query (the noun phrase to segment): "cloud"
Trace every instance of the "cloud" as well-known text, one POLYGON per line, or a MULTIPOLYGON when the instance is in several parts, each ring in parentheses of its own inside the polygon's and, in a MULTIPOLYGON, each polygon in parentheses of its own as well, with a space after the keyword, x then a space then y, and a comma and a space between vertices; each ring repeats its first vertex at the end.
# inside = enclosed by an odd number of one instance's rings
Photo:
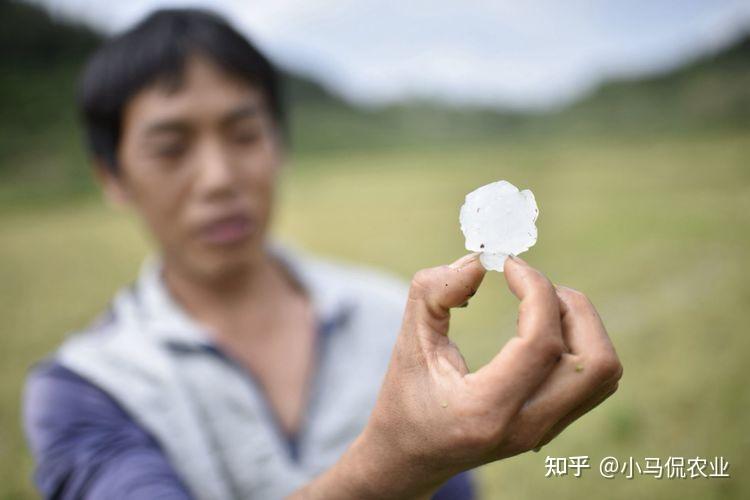
POLYGON ((643 0, 624 2, 616 0, 582 1, 537 0, 528 2, 475 0, 293 0, 186 2, 135 0, 114 3, 102 0, 36 0, 60 15, 81 19, 111 33, 122 30, 156 7, 179 5, 207 6, 227 16, 235 25, 252 38, 281 65, 310 76, 351 101, 366 104, 377 104, 415 97, 432 98, 456 104, 519 108, 536 108, 560 105, 577 97, 602 80, 614 76, 634 76, 668 69, 689 59, 727 44, 750 28, 750 3, 743 0, 643 0))

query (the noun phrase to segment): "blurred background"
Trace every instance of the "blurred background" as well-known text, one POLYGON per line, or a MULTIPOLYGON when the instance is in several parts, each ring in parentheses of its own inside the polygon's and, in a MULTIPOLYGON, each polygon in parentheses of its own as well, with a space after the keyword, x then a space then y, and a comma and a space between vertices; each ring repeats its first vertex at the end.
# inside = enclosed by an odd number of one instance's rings
MULTIPOLYGON (((467 191, 501 178, 534 191, 540 208, 538 244, 524 257, 555 281, 585 291, 600 310, 626 369, 618 393, 542 450, 480 468, 483 498, 750 498, 747 367, 750 313, 750 2, 713 0, 553 2, 274 0, 246 2, 223 1, 194 3, 221 12, 259 44, 285 71, 292 118, 292 145, 282 184, 274 231, 278 238, 327 256, 372 265, 409 279, 414 270, 451 261, 464 253, 457 212, 467 191), (731 478, 659 479, 648 476, 601 478, 597 463, 609 455, 643 462, 645 457, 726 458, 731 478), (545 456, 589 455, 593 467, 580 477, 545 478, 545 456)), ((30 479, 32 465, 20 426, 20 396, 27 369, 95 316, 119 287, 131 281, 151 247, 133 215, 106 207, 96 189, 82 144, 73 101, 76 76, 85 58, 104 36, 122 30, 154 8, 176 3, 147 0, 116 3, 90 0, 0 1, 0 494, 0 498, 35 498, 30 479)), ((486 362, 514 332, 516 304, 499 274, 491 273, 469 308, 455 312, 452 332, 473 369, 486 362)))

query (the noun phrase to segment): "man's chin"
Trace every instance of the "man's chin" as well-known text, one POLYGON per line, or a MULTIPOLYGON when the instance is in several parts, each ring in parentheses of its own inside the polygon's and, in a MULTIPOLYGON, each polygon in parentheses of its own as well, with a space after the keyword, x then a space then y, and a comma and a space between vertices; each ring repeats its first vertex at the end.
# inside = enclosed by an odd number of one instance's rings
POLYGON ((250 273, 262 264, 263 245, 253 241, 249 241, 242 245, 222 246, 204 246, 200 252, 196 252, 190 259, 194 273, 199 275, 201 279, 210 282, 226 282, 235 280, 246 273, 250 273))

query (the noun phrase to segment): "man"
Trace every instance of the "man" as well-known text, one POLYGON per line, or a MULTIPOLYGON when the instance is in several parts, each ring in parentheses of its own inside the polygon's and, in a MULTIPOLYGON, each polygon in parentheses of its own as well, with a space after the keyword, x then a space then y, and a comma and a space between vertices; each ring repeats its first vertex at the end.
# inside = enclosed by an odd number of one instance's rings
POLYGON ((485 272, 473 254, 448 265, 417 272, 408 291, 399 281, 368 270, 324 261, 271 243, 266 238, 276 180, 283 158, 283 110, 274 69, 250 43, 216 16, 195 10, 167 10, 154 13, 134 28, 107 43, 93 56, 82 77, 81 106, 96 172, 109 199, 134 208, 155 240, 159 256, 146 263, 136 284, 118 293, 107 312, 87 330, 71 337, 54 356, 31 372, 25 396, 25 426, 37 462, 36 483, 46 498, 424 498, 472 498, 468 469, 543 445, 615 391, 622 369, 595 309, 584 296, 568 288, 553 287, 545 277, 519 259, 509 259, 504 270, 510 289, 520 298, 518 333, 488 365, 471 374, 448 334, 449 309, 465 303, 478 289, 485 272))

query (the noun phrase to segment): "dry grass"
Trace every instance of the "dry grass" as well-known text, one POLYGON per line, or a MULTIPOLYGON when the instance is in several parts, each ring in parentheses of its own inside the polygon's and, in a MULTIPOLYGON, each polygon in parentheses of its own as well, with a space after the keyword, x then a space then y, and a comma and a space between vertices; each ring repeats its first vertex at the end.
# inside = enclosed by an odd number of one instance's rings
MULTIPOLYGON (((417 269, 451 261, 463 253, 457 218, 463 195, 480 184, 503 178, 534 190, 540 207, 539 242, 526 258, 556 281, 585 291, 599 308, 626 368, 618 394, 565 432, 539 454, 528 454, 480 469, 485 498, 748 498, 750 481, 742 472, 750 465, 750 444, 744 424, 750 407, 750 392, 745 387, 750 295, 750 168, 750 137, 730 136, 661 142, 545 142, 427 152, 386 152, 320 156, 298 160, 289 168, 281 190, 276 233, 282 239, 320 253, 384 268, 407 278, 417 269), (731 479, 656 480, 650 477, 604 480, 593 468, 581 478, 544 478, 544 456, 589 455, 595 467, 601 457, 723 456, 730 461, 731 479)), ((131 280, 149 247, 130 216, 112 211, 93 199, 63 206, 11 211, 0 218, 0 498, 33 498, 29 479, 31 464, 19 425, 19 399, 25 373, 30 364, 52 350, 68 332, 85 324, 104 305, 118 286, 131 280)), ((486 361, 513 332, 515 302, 505 289, 501 275, 492 273, 468 309, 455 313, 452 332, 473 368, 486 361)))

